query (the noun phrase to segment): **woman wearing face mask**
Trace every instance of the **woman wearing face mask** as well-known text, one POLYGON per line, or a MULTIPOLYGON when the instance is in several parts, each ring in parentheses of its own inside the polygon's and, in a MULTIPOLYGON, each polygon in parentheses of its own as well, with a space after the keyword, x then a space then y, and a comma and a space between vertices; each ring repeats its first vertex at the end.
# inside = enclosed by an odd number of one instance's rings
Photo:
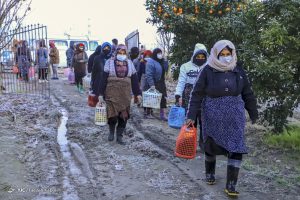
POLYGON ((86 76, 86 68, 88 60, 88 57, 85 51, 84 50, 84 44, 81 43, 77 45, 76 48, 73 58, 72 63, 74 69, 75 77, 75 82, 79 93, 83 93, 83 77, 86 76))
POLYGON ((246 121, 245 114, 245 109, 247 110, 253 123, 257 120, 258 116, 257 105, 256 99, 254 95, 245 72, 240 66, 237 66, 237 59, 235 46, 229 40, 222 40, 217 42, 211 50, 207 65, 202 70, 192 92, 187 115, 187 126, 195 121, 199 109, 201 107, 202 127, 205 155, 205 160, 206 182, 211 185, 215 184, 215 177, 216 155, 224 155, 228 157, 227 170, 227 179, 225 191, 229 197, 235 197, 239 194, 236 190, 236 186, 238 178, 239 169, 242 161, 242 155, 247 153, 247 149, 245 143, 245 136, 244 134, 246 121))
POLYGON ((141 91, 139 87, 138 81, 138 77, 134 66, 132 62, 127 57, 127 50, 125 45, 118 45, 116 49, 116 56, 110 59, 105 63, 103 77, 100 83, 100 91, 99 102, 104 102, 103 96, 105 95, 105 100, 107 107, 108 120, 109 128, 109 132, 108 141, 114 141, 115 130, 117 135, 117 143, 124 145, 123 137, 123 133, 126 127, 127 121, 129 117, 131 98, 131 90, 138 100, 139 104, 141 100, 141 91))
POLYGON ((160 119, 167 122, 167 118, 165 112, 165 108, 167 107, 167 103, 166 100, 167 94, 165 80, 165 75, 168 70, 168 63, 163 59, 162 50, 158 48, 157 48, 153 50, 153 52, 152 57, 149 59, 146 65, 146 75, 145 73, 146 81, 146 87, 145 89, 151 88, 152 89, 157 89, 161 94, 162 92, 162 98, 160 108, 160 119))

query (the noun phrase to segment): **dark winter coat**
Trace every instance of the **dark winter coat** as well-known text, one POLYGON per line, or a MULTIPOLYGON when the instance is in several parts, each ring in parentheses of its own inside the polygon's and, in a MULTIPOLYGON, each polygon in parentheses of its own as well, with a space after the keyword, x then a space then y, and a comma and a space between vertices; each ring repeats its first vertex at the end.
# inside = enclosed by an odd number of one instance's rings
POLYGON ((192 92, 192 96, 190 100, 187 116, 190 119, 196 119, 196 116, 201 108, 203 98, 207 96, 212 98, 228 96, 236 96, 240 95, 245 103, 245 107, 248 112, 252 121, 258 119, 257 103, 246 74, 244 70, 241 67, 237 66, 233 71, 221 72, 214 69, 208 65, 206 65, 201 72, 192 92))
POLYGON ((37 51, 37 64, 40 69, 43 69, 48 68, 48 52, 47 48, 39 48, 37 51))
POLYGON ((74 51, 74 47, 70 47, 66 52, 67 65, 68 67, 72 66, 72 59, 74 55, 75 49, 74 51))
POLYGON ((106 42, 104 43, 103 43, 101 47, 101 51, 100 55, 95 56, 92 69, 92 77, 91 75, 92 89, 93 93, 98 96, 100 92, 100 83, 103 76, 105 62, 111 57, 112 53, 112 48, 111 48, 111 52, 107 55, 106 55, 102 52, 105 47, 108 46, 112 47, 111 46, 110 43, 106 42))
POLYGON ((96 49, 94 53, 90 55, 89 59, 88 60, 88 73, 91 73, 92 71, 93 66, 95 57, 99 55, 100 55, 102 50, 100 44, 96 49))
POLYGON ((77 74, 81 76, 85 76, 86 74, 86 65, 88 61, 88 57, 85 51, 78 51, 80 50, 76 51, 73 57, 72 62, 72 66, 74 69, 75 74, 77 74))

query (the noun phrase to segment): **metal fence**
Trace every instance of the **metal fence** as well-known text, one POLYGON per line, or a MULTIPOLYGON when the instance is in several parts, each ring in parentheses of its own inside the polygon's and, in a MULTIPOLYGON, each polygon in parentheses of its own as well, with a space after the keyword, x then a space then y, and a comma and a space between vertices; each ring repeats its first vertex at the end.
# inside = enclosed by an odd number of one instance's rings
POLYGON ((45 66, 38 65, 37 53, 41 47, 42 43, 45 49, 44 54, 46 60, 48 60, 48 56, 49 52, 47 48, 47 27, 42 25, 37 24, 24 27, 17 30, 12 30, 6 34, 4 39, 8 45, 3 49, 0 50, 0 94, 18 94, 39 95, 45 97, 50 97, 50 83, 49 78, 50 72, 48 64, 45 66))

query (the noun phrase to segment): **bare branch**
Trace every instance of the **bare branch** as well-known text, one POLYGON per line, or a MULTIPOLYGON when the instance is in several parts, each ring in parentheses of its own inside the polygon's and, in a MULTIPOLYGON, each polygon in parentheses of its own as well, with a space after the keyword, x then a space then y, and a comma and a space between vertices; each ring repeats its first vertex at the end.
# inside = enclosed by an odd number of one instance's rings
POLYGON ((30 7, 32 0, 23 0, 25 1, 17 0, 3 0, 5 1, 0 0, 0 50, 1 50, 7 47, 11 42, 18 29, 20 28, 22 23, 24 19, 27 15, 30 9, 30 7))

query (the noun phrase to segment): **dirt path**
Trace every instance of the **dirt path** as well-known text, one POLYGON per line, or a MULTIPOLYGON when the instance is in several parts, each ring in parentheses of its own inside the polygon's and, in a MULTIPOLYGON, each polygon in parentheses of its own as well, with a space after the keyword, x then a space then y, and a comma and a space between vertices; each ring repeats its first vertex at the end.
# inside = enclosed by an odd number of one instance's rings
MULTIPOLYGON (((50 100, 33 97, 11 96, 11 101, 7 101, 4 96, 0 97, 0 121, 3 128, 0 131, 0 147, 3 160, 0 164, 0 199, 25 199, 48 200, 57 199, 70 200, 82 199, 86 200, 111 199, 132 199, 136 200, 145 199, 161 199, 170 200, 177 199, 212 200, 227 199, 223 192, 226 174, 226 159, 218 156, 217 167, 217 184, 213 186, 208 186, 203 182, 204 176, 204 157, 199 151, 197 159, 192 160, 182 160, 173 156, 173 151, 178 130, 168 128, 167 123, 156 120, 143 120, 142 115, 142 109, 132 106, 132 116, 128 124, 124 138, 127 144, 123 146, 107 141, 108 128, 94 125, 94 109, 87 106, 87 94, 79 94, 73 85, 70 84, 63 78, 50 84, 52 93, 50 100)), ((258 142, 254 134, 258 136, 263 132, 260 127, 248 126, 247 131, 250 154, 246 156, 240 176, 238 189, 241 193, 240 200, 254 199, 273 200, 277 199, 294 200, 300 200, 300 186, 296 178, 300 177, 297 166, 299 158, 288 163, 276 152, 261 147, 257 148, 258 142), (287 184, 282 184, 284 180, 289 180, 287 184), (292 181, 294 176, 296 181, 292 181)))

